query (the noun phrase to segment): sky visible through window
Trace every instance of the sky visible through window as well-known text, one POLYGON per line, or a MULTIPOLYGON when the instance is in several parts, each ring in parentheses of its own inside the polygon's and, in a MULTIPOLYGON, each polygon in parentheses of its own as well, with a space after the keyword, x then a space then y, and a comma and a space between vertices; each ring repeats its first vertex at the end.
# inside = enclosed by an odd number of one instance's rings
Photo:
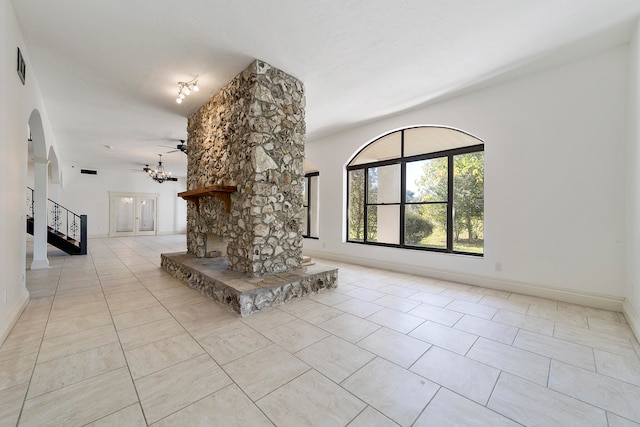
POLYGON ((422 168, 423 163, 421 162, 406 163, 406 190, 408 194, 412 193, 416 196, 419 194, 417 182, 423 173, 422 168))

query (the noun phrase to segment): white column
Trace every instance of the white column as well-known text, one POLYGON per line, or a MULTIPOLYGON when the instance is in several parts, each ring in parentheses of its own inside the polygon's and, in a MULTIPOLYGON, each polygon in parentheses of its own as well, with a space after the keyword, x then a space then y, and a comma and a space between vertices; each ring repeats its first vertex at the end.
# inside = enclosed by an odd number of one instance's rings
POLYGON ((34 235, 33 258, 30 269, 32 270, 49 268, 49 262, 47 256, 47 202, 48 170, 48 161, 45 159, 34 159, 34 235))

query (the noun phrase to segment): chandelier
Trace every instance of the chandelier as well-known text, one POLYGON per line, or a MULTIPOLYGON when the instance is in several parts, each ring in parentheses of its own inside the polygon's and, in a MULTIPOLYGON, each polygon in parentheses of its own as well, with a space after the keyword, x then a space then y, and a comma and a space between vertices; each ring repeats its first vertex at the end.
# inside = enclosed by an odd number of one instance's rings
POLYGON ((143 170, 155 181, 159 183, 162 183, 166 181, 177 181, 177 178, 171 177, 171 173, 165 171, 162 161, 162 154, 159 154, 160 159, 158 164, 155 169, 148 168, 148 164, 143 170))
POLYGON ((178 92, 178 96, 175 101, 179 104, 181 104, 184 98, 192 93, 190 92, 195 92, 199 91, 197 77, 188 82, 178 82, 179 89, 178 92))

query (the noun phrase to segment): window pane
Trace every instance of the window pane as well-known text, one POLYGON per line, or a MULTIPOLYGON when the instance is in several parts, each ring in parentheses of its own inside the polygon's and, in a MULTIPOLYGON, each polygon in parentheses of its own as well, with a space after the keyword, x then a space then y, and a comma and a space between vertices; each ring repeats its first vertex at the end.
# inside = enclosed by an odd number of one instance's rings
POLYGON ((306 176, 304 180, 302 180, 302 188, 303 202, 303 206, 308 206, 308 198, 307 183, 307 179, 306 176))
POLYGON ((310 236, 314 237, 318 237, 319 233, 318 216, 318 210, 319 206, 318 201, 318 184, 319 176, 310 176, 309 194, 310 208, 310 236))
POLYGON ((389 205, 385 206, 367 206, 368 219, 367 240, 373 242, 395 244, 399 244, 399 223, 400 225, 399 205, 389 205))
POLYGON ((349 196, 348 217, 348 240, 355 241, 364 241, 364 169, 349 171, 349 187, 348 192, 349 196))
POLYGON ((404 156, 409 157, 415 155, 440 152, 441 151, 480 144, 480 140, 464 132, 458 130, 445 127, 418 127, 404 130, 404 156))
POLYGON ((368 169, 368 197, 367 204, 382 203, 400 203, 400 164, 371 168, 368 169))
POLYGON ((401 132, 397 131, 383 137, 373 142, 359 153, 349 164, 349 166, 358 165, 391 159, 400 158, 401 156, 401 132))
POLYGON ((425 160, 406 163, 406 202, 424 201, 437 202, 443 202, 447 201, 448 189, 448 162, 446 157, 425 160))
POLYGON ((446 230, 447 217, 446 216, 446 204, 431 204, 405 205, 405 244, 412 246, 439 248, 446 248, 447 243, 446 230))
POLYGON ((405 223, 404 227, 405 239, 405 244, 415 246, 425 246, 423 241, 433 234, 434 228, 432 222, 425 218, 422 213, 423 208, 428 205, 405 205, 405 223))
POLYGON ((304 209, 304 214, 302 218, 302 232, 304 237, 308 237, 309 236, 307 227, 307 223, 308 211, 309 208, 305 206, 304 209))
POLYGON ((458 251, 477 253, 483 253, 484 234, 483 236, 484 198, 484 152, 477 152, 454 156, 454 245, 453 250, 458 251))

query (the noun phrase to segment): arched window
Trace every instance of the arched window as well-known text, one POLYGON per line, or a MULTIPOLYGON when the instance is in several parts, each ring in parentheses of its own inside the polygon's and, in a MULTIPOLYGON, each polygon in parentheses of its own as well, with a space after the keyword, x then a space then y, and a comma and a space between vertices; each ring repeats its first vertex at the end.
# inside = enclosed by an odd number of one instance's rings
POLYGON ((476 137, 462 131, 447 127, 421 126, 393 131, 373 141, 358 152, 347 166, 348 184, 347 238, 349 242, 456 253, 483 255, 484 231, 484 142, 476 137))

